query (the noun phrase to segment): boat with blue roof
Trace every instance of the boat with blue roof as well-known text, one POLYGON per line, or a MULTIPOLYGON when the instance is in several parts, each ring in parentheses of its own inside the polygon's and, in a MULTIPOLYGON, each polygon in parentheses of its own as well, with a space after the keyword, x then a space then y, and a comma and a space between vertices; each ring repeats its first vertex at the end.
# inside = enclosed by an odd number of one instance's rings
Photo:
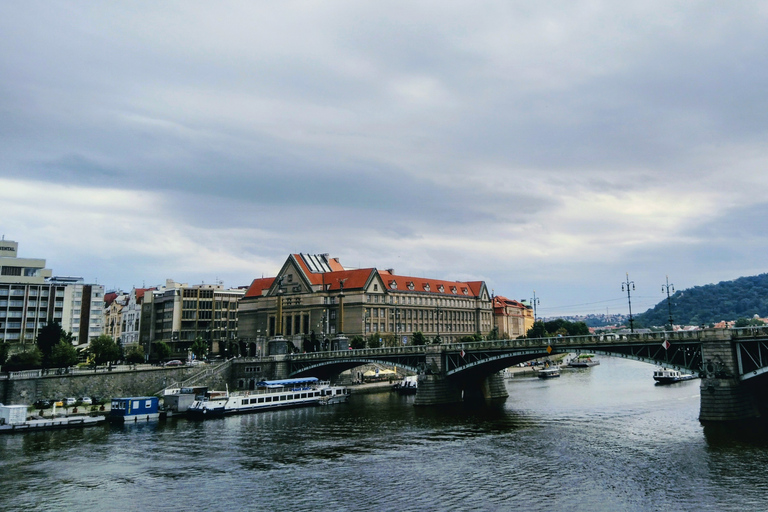
POLYGON ((141 421, 150 421, 160 419, 159 402, 158 397, 150 396, 143 396, 141 397, 133 397, 113 398, 111 402, 111 408, 107 420, 112 423, 133 423, 141 421))
POLYGON ((204 419, 236 414, 251 413, 266 410, 282 408, 325 405, 348 401, 350 390, 345 386, 333 385, 328 381, 321 381, 315 377, 306 377, 289 379, 262 381, 257 383, 255 391, 235 392, 208 391, 204 395, 198 396, 186 412, 188 417, 198 419, 204 419))

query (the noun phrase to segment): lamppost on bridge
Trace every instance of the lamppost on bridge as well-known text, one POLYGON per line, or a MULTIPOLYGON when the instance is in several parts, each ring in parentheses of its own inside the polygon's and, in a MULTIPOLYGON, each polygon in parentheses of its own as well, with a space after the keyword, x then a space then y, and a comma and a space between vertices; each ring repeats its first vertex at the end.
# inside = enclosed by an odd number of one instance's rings
POLYGON ((631 309, 631 305, 630 286, 631 284, 631 290, 633 291, 635 290, 635 286, 633 281, 629 281, 628 274, 626 272, 626 282, 622 284, 622 291, 624 291, 626 284, 626 289, 628 297, 629 313, 629 317, 630 329, 631 333, 634 333, 633 322, 634 322, 631 309))
POLYGON ((442 314, 442 310, 440 306, 438 305, 435 309, 436 322, 437 330, 437 336, 436 338, 438 343, 442 342, 441 341, 440 336, 440 321, 442 314))
POLYGON ((673 294, 675 292, 674 285, 669 283, 668 276, 667 274, 666 279, 666 284, 662 284, 662 292, 663 294, 666 290, 668 307, 670 329, 673 329, 673 319, 671 309, 671 305, 670 290, 673 294))
POLYGON ((540 302, 540 300, 536 297, 535 290, 533 292, 533 297, 531 300, 534 312, 534 322, 536 322, 537 318, 537 306, 540 302))

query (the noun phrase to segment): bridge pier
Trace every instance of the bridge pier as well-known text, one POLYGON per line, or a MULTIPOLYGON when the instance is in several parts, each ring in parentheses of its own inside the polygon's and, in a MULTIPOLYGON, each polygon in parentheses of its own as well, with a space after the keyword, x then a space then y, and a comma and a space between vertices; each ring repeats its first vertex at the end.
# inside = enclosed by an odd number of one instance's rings
POLYGON ((700 389, 700 421, 732 421, 752 419, 760 416, 755 398, 738 378, 735 349, 731 339, 730 331, 719 329, 707 329, 701 339, 702 365, 700 389))
POLYGON ((462 393, 456 382, 441 375, 425 375, 423 374, 418 376, 418 390, 414 402, 414 406, 426 406, 456 403, 462 401, 462 393))

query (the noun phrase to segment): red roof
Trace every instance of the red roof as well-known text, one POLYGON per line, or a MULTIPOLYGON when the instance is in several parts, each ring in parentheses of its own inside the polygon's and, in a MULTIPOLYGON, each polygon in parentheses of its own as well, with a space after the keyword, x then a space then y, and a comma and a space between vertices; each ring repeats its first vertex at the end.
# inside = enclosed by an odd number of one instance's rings
POLYGON ((252 283, 246 292, 244 297, 255 297, 262 296, 263 290, 268 289, 271 287, 276 277, 271 277, 267 278, 254 279, 252 283))
POLYGON ((104 301, 105 305, 109 306, 116 299, 118 295, 116 292, 109 292, 104 294, 104 301))

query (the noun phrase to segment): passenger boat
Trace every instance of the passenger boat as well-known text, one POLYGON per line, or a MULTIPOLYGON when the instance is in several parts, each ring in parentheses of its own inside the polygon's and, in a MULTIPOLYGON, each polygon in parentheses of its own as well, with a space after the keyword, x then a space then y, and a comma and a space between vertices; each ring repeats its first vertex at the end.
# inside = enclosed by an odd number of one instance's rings
POLYGON ((113 398, 111 402, 111 408, 107 420, 112 423, 126 423, 156 420, 160 418, 159 405, 159 401, 158 397, 141 396, 143 397, 135 397, 113 398))
POLYGON ((313 377, 258 382, 256 390, 236 393, 209 391, 203 396, 197 397, 187 410, 187 417, 202 419, 242 413, 250 413, 270 409, 307 406, 328 405, 347 401, 350 393, 349 388, 342 386, 332 386, 328 381, 321 381, 313 377))
POLYGON ((544 368, 538 371, 538 377, 543 379, 550 378, 560 377, 560 368, 557 366, 552 366, 544 368))
POLYGON ((695 379, 695 376, 691 374, 682 374, 680 371, 663 368, 654 371, 653 378, 659 384, 669 384, 684 381, 695 379))
POLYGON ((568 366, 572 368, 585 368, 595 366, 600 364, 599 360, 593 358, 596 356, 593 354, 579 354, 576 358, 569 361, 568 366))
POLYGON ((77 415, 60 417, 33 419, 27 419, 26 415, 27 409, 27 405, 11 405, 5 406, 0 403, 0 434, 9 433, 20 433, 47 430, 74 428, 79 428, 96 425, 104 422, 104 416, 93 416, 77 415))
POLYGON ((394 385, 393 389, 402 395, 413 394, 417 393, 418 384, 418 380, 416 375, 412 376, 405 376, 402 381, 394 385))

